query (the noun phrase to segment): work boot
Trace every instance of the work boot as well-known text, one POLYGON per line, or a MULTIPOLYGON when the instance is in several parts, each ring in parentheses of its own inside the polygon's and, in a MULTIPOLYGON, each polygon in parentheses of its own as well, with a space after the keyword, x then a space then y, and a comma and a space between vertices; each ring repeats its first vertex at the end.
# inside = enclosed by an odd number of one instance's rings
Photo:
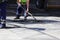
POLYGON ((6 24, 2 24, 2 28, 6 28, 6 24))
POLYGON ((27 20, 28 15, 27 14, 24 18, 24 21, 28 21, 27 20))
POLYGON ((27 20, 28 14, 29 13, 25 13, 24 18, 24 20, 27 20))
POLYGON ((25 22, 27 19, 27 17, 25 17, 24 20, 25 22))
POLYGON ((1 18, 0 21, 0 28, 2 28, 1 22, 1 18))
POLYGON ((1 22, 2 27, 0 28, 6 28, 6 22, 7 21, 3 20, 1 22))
POLYGON ((21 15, 17 15, 15 19, 21 19, 19 18, 20 16, 21 15))

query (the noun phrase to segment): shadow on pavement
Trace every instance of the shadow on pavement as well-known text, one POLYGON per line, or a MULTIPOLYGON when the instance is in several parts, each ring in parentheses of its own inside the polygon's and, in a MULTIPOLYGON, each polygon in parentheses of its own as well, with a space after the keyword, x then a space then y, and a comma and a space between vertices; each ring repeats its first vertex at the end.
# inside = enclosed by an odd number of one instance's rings
POLYGON ((25 21, 23 20, 11 20, 7 19, 7 22, 13 22, 21 24, 39 24, 37 23, 44 24, 51 23, 55 23, 59 22, 60 24, 60 21, 52 20, 35 20, 29 19, 25 21))
POLYGON ((30 30, 41 31, 47 30, 44 28, 34 28, 22 27, 15 25, 15 27, 7 27, 2 29, 11 29, 18 28, 22 28, 30 30))
MULTIPOLYGON (((12 22, 13 23, 13 22, 21 24, 39 24, 37 23, 44 24, 51 23, 55 23, 59 22, 60 24, 60 21, 52 20, 26 20, 28 21, 20 20, 17 21, 16 19, 16 21, 7 19, 7 22, 12 22)), ((23 28, 31 30, 39 31, 42 30, 47 30, 44 28, 33 28, 23 27, 13 24, 9 24, 12 25, 14 25, 14 27, 7 27, 4 29, 10 29, 19 28, 23 28)))

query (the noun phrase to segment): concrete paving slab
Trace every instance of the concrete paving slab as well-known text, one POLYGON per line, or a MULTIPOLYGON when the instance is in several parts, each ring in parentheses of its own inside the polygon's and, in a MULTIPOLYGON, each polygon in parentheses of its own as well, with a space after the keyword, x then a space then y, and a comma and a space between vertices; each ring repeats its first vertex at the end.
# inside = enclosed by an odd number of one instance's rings
POLYGON ((26 29, 22 28, 24 29, 18 28, 19 29, 15 28, 17 29, 1 29, 0 32, 1 30, 0 36, 0 40, 41 40, 39 39, 44 40, 54 40, 56 38, 53 38, 40 32, 39 32, 32 30, 26 29))
MULTIPOLYGON (((20 23, 20 22, 12 22, 12 21, 7 21, 7 23, 6 24, 8 28, 5 29, 0 29, 0 40, 60 40, 60 17, 35 17, 38 20, 42 21, 38 23, 27 23, 25 22, 25 23, 20 23), (44 29, 43 31, 42 29, 44 29), (25 24, 26 23, 26 24, 25 24)), ((14 17, 12 16, 6 18, 10 20, 14 20, 14 17)), ((28 17, 28 19, 34 19, 32 17, 28 17)), ((23 19, 24 17, 21 17, 23 19)))
POLYGON ((60 30, 47 30, 43 32, 45 33, 59 40, 60 40, 60 30))

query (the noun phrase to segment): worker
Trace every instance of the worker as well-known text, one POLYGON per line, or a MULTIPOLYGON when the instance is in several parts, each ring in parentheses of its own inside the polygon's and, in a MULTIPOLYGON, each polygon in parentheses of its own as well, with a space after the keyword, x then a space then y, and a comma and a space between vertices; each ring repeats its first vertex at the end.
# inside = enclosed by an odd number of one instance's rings
POLYGON ((0 0, 0 28, 6 28, 6 8, 7 4, 6 0, 0 0))
POLYGON ((29 9, 29 1, 31 0, 17 0, 17 6, 18 4, 17 9, 16 18, 14 19, 19 19, 19 18, 21 15, 21 13, 24 13, 24 20, 28 19, 27 18, 27 16, 29 9))

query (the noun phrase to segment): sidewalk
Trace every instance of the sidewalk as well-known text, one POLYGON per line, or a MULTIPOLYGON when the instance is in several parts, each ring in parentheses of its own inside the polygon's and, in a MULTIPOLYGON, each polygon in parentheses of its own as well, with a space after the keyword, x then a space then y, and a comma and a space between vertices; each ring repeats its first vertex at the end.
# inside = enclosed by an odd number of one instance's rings
MULTIPOLYGON (((51 17, 45 17, 41 16, 39 17, 34 17, 38 20, 40 20, 40 22, 32 23, 24 22, 26 23, 15 22, 7 21, 7 26, 11 28, 4 29, 0 29, 0 40, 60 40, 60 17, 53 17, 49 16, 51 17)), ((6 18, 8 19, 6 20, 10 19, 8 20, 13 20, 14 17, 13 16, 10 16, 6 18)), ((34 19, 32 17, 28 17, 27 19, 34 19)), ((22 17, 21 17, 22 19, 24 18, 22 17)))

